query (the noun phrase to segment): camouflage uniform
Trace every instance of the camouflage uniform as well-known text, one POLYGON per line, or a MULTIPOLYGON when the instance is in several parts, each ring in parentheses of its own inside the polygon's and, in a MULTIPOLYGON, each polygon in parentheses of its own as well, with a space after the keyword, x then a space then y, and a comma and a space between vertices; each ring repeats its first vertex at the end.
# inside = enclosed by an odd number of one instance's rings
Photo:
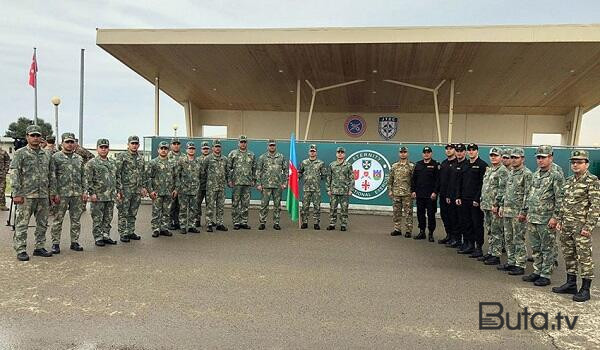
POLYGON ((6 188, 6 178, 11 162, 9 154, 4 150, 0 147, 0 209, 6 210, 6 200, 5 196, 6 188))
MULTIPOLYGON (((223 220, 225 196, 225 188, 228 181, 227 157, 222 154, 217 155, 214 152, 205 158, 202 163, 202 173, 206 178, 207 183, 206 206, 207 211, 206 218, 207 226, 216 226, 223 225, 223 220)), ((214 140, 213 145, 220 145, 220 140, 214 140)))
MULTIPOLYGON (((247 150, 243 151, 238 149, 231 151, 227 157, 228 163, 229 181, 233 183, 232 200, 232 221, 234 225, 243 225, 248 223, 248 210, 250 203, 251 188, 254 184, 255 162, 255 157, 253 153, 247 150)), ((240 140, 246 140, 246 137, 240 137, 240 140)))
MULTIPOLYGON (((298 170, 299 179, 304 179, 303 186, 302 209, 302 224, 308 224, 309 210, 312 202, 313 207, 313 221, 315 225, 320 223, 321 186, 321 181, 326 179, 327 173, 327 169, 323 161, 319 159, 310 160, 309 158, 302 161, 298 170)), ((315 145, 311 145, 311 150, 313 146, 316 149, 315 145)))
MULTIPOLYGON (((117 154, 116 159, 116 180, 117 192, 122 194, 121 200, 117 202, 118 216, 118 231, 121 238, 126 238, 135 235, 136 216, 141 202, 142 192, 146 185, 145 174, 145 162, 142 155, 138 152, 133 153, 128 150, 117 154)), ((128 143, 132 141, 140 141, 136 135, 128 138, 128 143)))
MULTIPOLYGON (((197 197, 200 185, 201 171, 201 164, 198 158, 189 159, 188 155, 179 159, 177 172, 178 176, 177 187, 180 208, 179 209, 179 222, 182 230, 186 231, 194 227, 194 221, 197 208, 197 197)), ((195 148, 195 146, 191 141, 187 145, 188 149, 191 146, 195 148)))
MULTIPOLYGON (((206 174, 201 173, 198 195, 197 194, 196 214, 195 212, 196 221, 195 226, 201 226, 202 210, 202 206, 201 205, 204 200, 205 202, 206 194, 206 174)), ((197 158, 200 164, 201 164, 208 155, 199 154, 201 155, 197 155, 197 158)), ((204 141, 202 144, 202 148, 209 147, 208 142, 204 141)))
POLYGON ((404 217, 405 227, 405 233, 410 234, 413 228, 413 203, 411 195, 411 180, 416 165, 407 159, 404 161, 400 160, 392 165, 389 176, 388 183, 388 188, 392 193, 394 231, 401 232, 401 221, 404 217))
POLYGON ((273 210, 273 220, 274 224, 280 224, 280 206, 282 190, 281 186, 287 183, 286 175, 288 174, 288 165, 283 155, 278 152, 272 153, 266 152, 259 157, 256 166, 256 173, 257 185, 262 186, 261 208, 259 214, 259 222, 265 225, 270 200, 273 200, 274 209, 273 210))
MULTIPOLYGON (((179 227, 179 214, 180 208, 179 197, 171 198, 171 202, 169 205, 169 216, 172 223, 174 227, 179 227)), ((176 168, 178 161, 186 156, 183 152, 176 152, 170 151, 168 155, 169 160, 173 162, 176 168)), ((179 143, 179 140, 175 138, 175 139, 172 139, 171 143, 175 142, 176 139, 179 143)))
MULTIPOLYGON (((88 161, 89 161, 94 158, 94 155, 89 151, 80 145, 78 145, 75 150, 74 153, 75 153, 82 157, 84 168, 88 161)), ((86 202, 82 202, 82 210, 86 212, 86 202)), ((78 140, 75 141, 78 142, 78 140)))
POLYGON ((330 226, 335 226, 338 218, 337 213, 337 207, 340 206, 340 221, 341 227, 346 227, 348 223, 349 194, 354 185, 354 177, 352 169, 352 165, 345 160, 340 163, 336 160, 329 164, 329 168, 327 172, 327 189, 330 194, 330 226))
MULTIPOLYGON (((176 177, 177 173, 176 164, 167 158, 157 157, 148 162, 146 174, 147 187, 148 193, 156 192, 157 196, 153 201, 152 206, 152 213, 151 226, 153 232, 164 231, 168 229, 170 217, 170 205, 172 197, 172 193, 176 188, 176 177)), ((167 142, 161 142, 160 146, 168 146, 167 142)))
MULTIPOLYGON (((116 166, 114 160, 109 158, 103 160, 99 155, 85 164, 85 173, 88 198, 96 194, 97 200, 91 203, 91 215, 93 222, 92 234, 96 242, 110 238, 111 222, 113 217, 114 203, 116 195, 116 166)), ((104 145, 108 145, 108 140, 101 139, 97 141, 98 146, 104 145)))
MULTIPOLYGON (((496 257, 500 257, 502 253, 502 248, 504 239, 503 234, 503 219, 492 212, 492 207, 500 208, 505 193, 506 181, 508 177, 508 170, 501 162, 495 166, 491 165, 486 168, 481 191, 481 200, 480 207, 484 214, 484 232, 488 232, 488 254, 496 257)), ((490 155, 494 154, 499 156, 502 152, 496 147, 492 147, 490 151, 490 155)))

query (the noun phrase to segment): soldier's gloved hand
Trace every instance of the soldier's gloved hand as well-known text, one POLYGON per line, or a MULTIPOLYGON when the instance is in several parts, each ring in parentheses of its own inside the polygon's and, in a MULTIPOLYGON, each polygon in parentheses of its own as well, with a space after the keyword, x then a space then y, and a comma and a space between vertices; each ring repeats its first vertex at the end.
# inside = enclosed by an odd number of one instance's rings
POLYGON ((581 229, 583 230, 580 233, 580 235, 588 238, 591 237, 591 232, 581 229))
POLYGON ((20 196, 17 196, 13 197, 13 202, 16 204, 23 204, 24 202, 24 197, 20 196))

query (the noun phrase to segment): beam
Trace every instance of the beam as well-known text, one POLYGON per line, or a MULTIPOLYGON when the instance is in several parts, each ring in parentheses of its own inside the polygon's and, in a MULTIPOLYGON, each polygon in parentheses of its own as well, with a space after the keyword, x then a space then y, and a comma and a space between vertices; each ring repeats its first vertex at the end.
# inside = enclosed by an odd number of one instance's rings
POLYGON ((580 106, 576 106, 573 112, 573 115, 571 131, 569 141, 569 145, 575 146, 578 142, 581 128, 581 124, 583 112, 583 108, 580 106))
POLYGON ((455 85, 455 81, 453 78, 450 82, 450 95, 448 119, 448 138, 447 142, 450 143, 452 142, 453 122, 454 106, 455 85))
POLYGON ((432 92, 434 91, 434 89, 417 85, 407 83, 399 81, 387 79, 385 79, 384 82, 386 82, 399 85, 413 88, 425 91, 432 92))
POLYGON ((438 143, 442 143, 441 133, 440 124, 440 118, 439 113, 438 100, 437 95, 438 97, 438 91, 434 89, 433 94, 434 105, 435 111, 436 123, 438 139, 438 143))
POLYGON ((347 82, 337 84, 319 88, 315 89, 318 92, 324 91, 340 87, 342 87, 358 83, 363 82, 366 80, 359 79, 357 80, 355 80, 347 82))
POLYGON ((159 78, 157 75, 155 78, 155 130, 155 136, 159 136, 159 95, 160 91, 159 86, 159 78))

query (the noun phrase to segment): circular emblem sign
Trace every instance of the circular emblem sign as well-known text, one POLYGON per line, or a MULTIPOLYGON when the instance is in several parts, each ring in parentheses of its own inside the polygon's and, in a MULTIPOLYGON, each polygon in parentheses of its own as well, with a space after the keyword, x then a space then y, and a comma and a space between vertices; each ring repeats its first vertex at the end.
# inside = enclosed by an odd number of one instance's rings
POLYGON ((345 119, 345 130, 346 134, 352 137, 359 137, 363 135, 366 130, 366 122, 361 116, 357 115, 352 115, 345 119))
POLYGON ((354 187, 352 190, 352 196, 359 199, 366 200, 371 200, 377 198, 386 191, 390 168, 388 160, 378 152, 370 150, 362 150, 352 154, 348 158, 348 162, 352 165, 354 181, 354 187))

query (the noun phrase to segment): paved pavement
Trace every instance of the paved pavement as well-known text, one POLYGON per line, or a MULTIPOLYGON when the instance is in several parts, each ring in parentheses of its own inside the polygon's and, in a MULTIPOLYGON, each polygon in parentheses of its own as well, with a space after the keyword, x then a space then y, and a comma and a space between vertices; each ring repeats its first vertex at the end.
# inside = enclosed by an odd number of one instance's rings
MULTIPOLYGON (((12 232, 5 226, 0 227, 0 349, 188 349, 211 348, 338 348, 543 349, 581 349, 600 348, 600 290, 594 285, 592 302, 576 305, 568 297, 550 293, 550 287, 536 287, 458 254, 436 243, 389 236, 391 216, 352 215, 348 232, 300 230, 282 214, 284 231, 256 231, 257 211, 251 210, 253 230, 192 234, 150 238, 150 206, 143 204, 139 217, 138 231, 143 237, 142 241, 95 248, 91 237, 89 212, 84 213, 82 240, 85 252, 73 252, 68 249, 68 233, 63 238, 63 254, 49 258, 34 257, 27 263, 17 262, 12 246, 12 232), (579 317, 574 330, 550 330, 479 330, 479 301, 499 301, 511 316, 511 326, 516 323, 515 314, 527 306, 531 312, 547 312, 579 317)), ((564 277, 563 261, 554 276, 553 285, 562 284, 564 277)), ((2 212, 0 219, 3 224, 8 214, 2 212)), ((226 210, 226 222, 230 222, 230 213, 226 210)))

